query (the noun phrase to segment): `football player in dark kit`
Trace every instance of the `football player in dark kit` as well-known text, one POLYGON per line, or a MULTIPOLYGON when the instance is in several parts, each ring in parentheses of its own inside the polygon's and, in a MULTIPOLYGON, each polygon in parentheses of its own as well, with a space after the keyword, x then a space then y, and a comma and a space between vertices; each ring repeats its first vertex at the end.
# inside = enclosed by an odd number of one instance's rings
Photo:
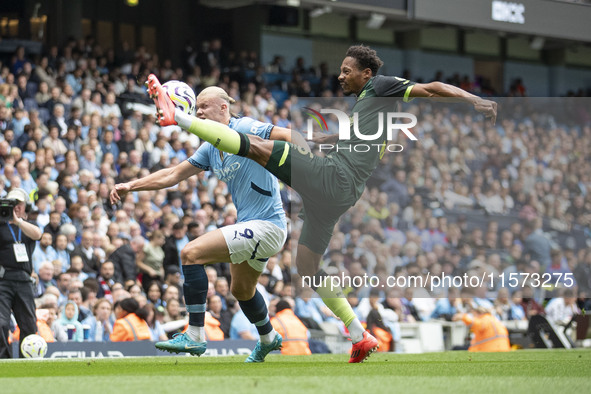
MULTIPOLYGON (((379 347, 377 340, 363 328, 346 299, 340 287, 335 288, 324 271, 319 268, 321 258, 330 240, 334 227, 341 215, 357 202, 365 187, 365 183, 377 165, 382 152, 378 149, 363 151, 356 150, 354 146, 374 136, 379 128, 379 115, 387 106, 375 98, 394 97, 406 100, 417 97, 448 98, 455 101, 468 103, 495 123, 497 104, 471 94, 459 88, 439 82, 420 84, 402 78, 376 75, 383 63, 372 48, 364 46, 353 46, 348 49, 340 69, 339 81, 346 95, 355 95, 357 100, 352 112, 358 115, 357 130, 351 130, 352 138, 339 140, 332 151, 324 157, 313 155, 308 147, 283 141, 270 141, 237 132, 219 123, 198 119, 175 108, 154 75, 148 76, 148 90, 158 109, 158 122, 162 125, 177 125, 211 143, 220 150, 252 159, 297 191, 303 199, 304 221, 297 249, 296 264, 300 276, 313 277, 313 287, 331 311, 342 320, 350 332, 353 345, 350 363, 361 362, 379 347), (364 135, 365 139, 357 137, 357 133, 364 135)), ((373 145, 386 145, 387 133, 383 133, 372 141, 373 145)))
POLYGON ((27 193, 23 189, 17 188, 10 191, 0 204, 0 210, 2 214, 0 218, 0 358, 11 358, 11 353, 8 340, 11 310, 20 329, 20 340, 31 334, 35 334, 37 330, 34 297, 34 284, 31 279, 32 267, 32 256, 36 243, 41 237, 42 233, 39 227, 26 221, 26 205, 29 200, 27 193), (13 205, 12 215, 10 219, 10 209, 13 205))

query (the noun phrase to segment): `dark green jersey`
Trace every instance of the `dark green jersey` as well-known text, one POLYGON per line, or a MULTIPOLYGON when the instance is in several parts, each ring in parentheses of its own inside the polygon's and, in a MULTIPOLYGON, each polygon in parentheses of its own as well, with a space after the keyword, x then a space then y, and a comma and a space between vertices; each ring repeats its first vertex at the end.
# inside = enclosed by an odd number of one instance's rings
POLYGON ((415 83, 401 78, 380 75, 372 78, 368 81, 359 95, 350 115, 350 140, 340 140, 329 154, 346 173, 355 189, 355 200, 361 196, 365 187, 365 183, 376 167, 386 147, 387 134, 385 125, 388 112, 398 112, 394 101, 377 98, 384 97, 401 97, 406 101, 415 83), (357 114, 358 133, 369 136, 376 135, 380 128, 380 113, 382 113, 382 134, 371 140, 364 140, 358 137, 354 129, 354 115, 357 114))

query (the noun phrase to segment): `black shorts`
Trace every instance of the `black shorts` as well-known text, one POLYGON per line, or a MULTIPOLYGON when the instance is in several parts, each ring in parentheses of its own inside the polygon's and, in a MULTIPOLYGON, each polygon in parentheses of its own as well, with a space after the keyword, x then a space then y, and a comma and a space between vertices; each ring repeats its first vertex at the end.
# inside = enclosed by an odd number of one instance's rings
POLYGON ((273 152, 265 168, 299 193, 302 198, 304 207, 304 222, 299 240, 299 243, 306 246, 316 253, 323 254, 330 241, 334 228, 340 217, 344 213, 357 201, 353 185, 342 170, 333 159, 326 157, 319 157, 299 146, 281 141, 274 141, 273 152))

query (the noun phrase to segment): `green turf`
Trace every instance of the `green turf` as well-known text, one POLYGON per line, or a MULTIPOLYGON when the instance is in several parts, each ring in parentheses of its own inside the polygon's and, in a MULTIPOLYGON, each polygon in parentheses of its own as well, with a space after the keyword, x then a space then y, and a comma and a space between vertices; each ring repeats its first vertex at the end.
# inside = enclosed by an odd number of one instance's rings
POLYGON ((80 360, 21 360, 0 362, 0 393, 7 393, 165 393, 315 393, 448 393, 555 393, 565 391, 576 393, 591 392, 591 350, 533 350, 491 354, 460 352, 408 355, 377 353, 364 364, 348 364, 346 355, 281 356, 271 355, 264 364, 243 364, 244 356, 209 358, 179 357, 162 357, 80 360))

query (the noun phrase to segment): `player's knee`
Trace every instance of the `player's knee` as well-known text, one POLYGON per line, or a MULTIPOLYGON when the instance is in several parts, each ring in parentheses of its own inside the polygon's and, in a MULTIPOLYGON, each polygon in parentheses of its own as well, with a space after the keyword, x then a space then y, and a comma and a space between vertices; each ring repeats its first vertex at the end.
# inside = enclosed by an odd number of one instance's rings
POLYGON ((237 300, 241 301, 245 301, 249 300, 253 297, 255 292, 255 288, 245 283, 240 283, 240 281, 234 281, 233 279, 230 290, 232 294, 237 300))
POLYGON ((301 261, 300 259, 296 259, 296 265, 297 271, 300 276, 312 276, 316 274, 318 270, 318 269, 315 265, 315 264, 309 261, 301 261))
POLYGON ((181 260, 182 265, 202 264, 204 263, 200 261, 203 254, 202 251, 203 248, 198 244, 188 244, 182 249, 180 254, 181 260))

